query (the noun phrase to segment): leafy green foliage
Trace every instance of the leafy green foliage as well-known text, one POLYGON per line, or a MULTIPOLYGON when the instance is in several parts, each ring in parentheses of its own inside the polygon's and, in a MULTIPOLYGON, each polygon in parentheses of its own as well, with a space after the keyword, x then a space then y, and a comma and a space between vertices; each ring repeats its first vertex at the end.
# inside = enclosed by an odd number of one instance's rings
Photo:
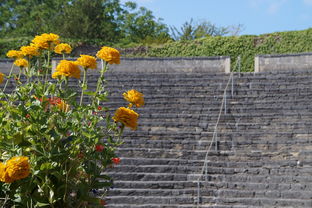
POLYGON ((159 47, 150 48, 148 52, 144 54, 137 54, 138 57, 142 55, 150 57, 167 57, 190 56, 231 56, 232 65, 234 65, 239 55, 241 58, 241 71, 254 71, 254 56, 262 54, 273 54, 294 53, 307 52, 312 51, 312 29, 308 29, 301 31, 279 32, 268 34, 258 35, 260 36, 251 35, 218 37, 209 37, 187 41, 180 41, 167 43, 159 47))
POLYGON ((171 27, 171 29, 172 35, 175 40, 181 40, 183 41, 188 40, 192 40, 209 36, 223 36, 230 33, 230 27, 218 27, 214 24, 208 21, 202 21, 198 23, 194 23, 193 19, 189 20, 191 21, 186 21, 179 30, 175 27, 171 27))
POLYGON ((162 23, 160 19, 156 20, 151 11, 143 7, 138 9, 135 3, 129 1, 123 5, 119 0, 44 0, 46 1, 38 0, 5 0, 0 2, 0 35, 8 37, 18 37, 22 35, 33 36, 42 33, 49 33, 51 32, 60 34, 63 38, 86 39, 98 39, 105 42, 116 43, 120 41, 128 43, 144 41, 146 39, 160 41, 164 41, 169 39, 167 26, 162 23))
MULTIPOLYGON (((31 172, 28 177, 10 183, 2 180, 3 172, 0 173, 0 204, 4 207, 96 207, 100 204, 99 195, 92 193, 98 189, 108 190, 112 184, 112 179, 102 171, 113 167, 116 156, 115 149, 122 143, 121 138, 124 126, 119 126, 112 118, 107 108, 99 106, 107 100, 108 92, 104 90, 104 73, 108 68, 107 64, 102 68, 97 92, 87 91, 92 102, 85 104, 77 103, 79 94, 68 86, 68 78, 64 77, 53 82, 49 82, 45 77, 51 70, 50 55, 52 51, 41 51, 40 57, 28 58, 31 64, 20 70, 28 81, 16 80, 11 76, 7 76, 8 81, 15 81, 15 88, 12 93, 7 93, 2 89, 0 93, 0 161, 4 163, 14 156, 27 156, 30 162, 31 172)), ((88 88, 87 84, 81 85, 84 89, 88 88)))

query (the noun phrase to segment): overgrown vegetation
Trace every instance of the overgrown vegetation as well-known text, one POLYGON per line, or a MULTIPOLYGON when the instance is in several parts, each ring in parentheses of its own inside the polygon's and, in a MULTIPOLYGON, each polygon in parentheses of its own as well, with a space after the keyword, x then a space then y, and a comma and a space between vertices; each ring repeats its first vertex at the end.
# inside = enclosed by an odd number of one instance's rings
POLYGON ((147 53, 143 54, 138 54, 138 56, 159 57, 197 56, 231 56, 231 62, 235 64, 238 56, 241 56, 242 71, 253 71, 254 67, 254 56, 262 54, 273 54, 296 53, 312 51, 312 28, 306 30, 300 31, 278 32, 269 34, 265 34, 257 36, 253 35, 232 36, 224 37, 209 37, 188 41, 183 41, 173 42, 165 44, 160 47, 154 47, 149 49, 147 53))
MULTIPOLYGON (((168 57, 185 56, 231 56, 232 64, 236 61, 238 56, 241 56, 242 71, 253 71, 254 56, 258 54, 274 54, 307 52, 312 51, 312 29, 300 31, 280 32, 258 36, 252 35, 237 36, 243 29, 243 25, 221 27, 204 20, 199 22, 187 21, 179 28, 171 27, 171 36, 168 27, 161 20, 154 17, 151 11, 143 7, 138 8, 137 4, 131 1, 121 4, 119 0, 35 0, 1 0, 0 5, 0 57, 5 57, 6 52, 11 49, 19 49, 20 46, 29 44, 32 36, 42 33, 56 32, 62 35, 64 41, 69 43, 74 49, 78 47, 82 51, 87 48, 95 52, 103 45, 107 45, 121 49, 124 56, 168 57)), ((80 52, 71 54, 76 57, 80 52)))

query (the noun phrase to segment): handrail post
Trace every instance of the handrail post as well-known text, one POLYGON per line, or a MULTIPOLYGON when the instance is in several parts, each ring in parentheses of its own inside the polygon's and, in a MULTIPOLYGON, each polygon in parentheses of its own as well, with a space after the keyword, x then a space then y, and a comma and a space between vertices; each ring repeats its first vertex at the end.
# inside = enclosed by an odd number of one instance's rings
POLYGON ((226 116, 227 112, 227 106, 226 103, 227 105, 227 100, 226 91, 224 93, 224 113, 226 116))
POLYGON ((238 67, 239 77, 240 79, 241 66, 241 58, 242 57, 238 56, 238 67))
POLYGON ((208 168, 207 161, 205 161, 205 182, 209 181, 208 180, 207 178, 208 176, 208 168))
POLYGON ((233 71, 231 75, 232 76, 232 80, 231 91, 231 95, 233 99, 234 93, 234 76, 233 71))
POLYGON ((215 137, 215 151, 218 151, 218 139, 217 132, 216 130, 215 137))
POLYGON ((200 181, 197 181, 197 208, 199 208, 200 202, 200 181))

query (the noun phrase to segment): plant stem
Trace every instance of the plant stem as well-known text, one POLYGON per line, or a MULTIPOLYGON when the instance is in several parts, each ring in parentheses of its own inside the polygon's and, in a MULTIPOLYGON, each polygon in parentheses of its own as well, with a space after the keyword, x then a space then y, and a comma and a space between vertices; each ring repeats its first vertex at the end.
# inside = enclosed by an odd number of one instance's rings
POLYGON ((13 62, 9 73, 8 79, 6 81, 5 85, 3 89, 3 93, 4 92, 8 84, 9 80, 11 77, 13 71, 14 65, 14 64, 13 62))
POLYGON ((65 59, 65 53, 62 53, 63 59, 64 61, 65 59))
POLYGON ((44 87, 44 92, 46 87, 47 82, 47 78, 49 70, 50 62, 50 50, 48 50, 48 51, 47 66, 45 72, 44 87))
POLYGON ((87 68, 84 68, 84 72, 83 79, 82 87, 80 101, 80 105, 81 107, 82 103, 84 91, 86 87, 85 88, 86 82, 86 78, 87 68))
MULTIPOLYGON (((107 65, 108 65, 106 61, 104 65, 104 63, 102 59, 101 60, 101 64, 102 68, 100 73, 100 77, 98 78, 96 91, 94 96, 93 103, 93 105, 98 94, 99 92, 100 94, 100 88, 104 78, 104 73, 105 73, 107 69, 107 65)), ((97 104, 99 104, 98 102, 97 104)))

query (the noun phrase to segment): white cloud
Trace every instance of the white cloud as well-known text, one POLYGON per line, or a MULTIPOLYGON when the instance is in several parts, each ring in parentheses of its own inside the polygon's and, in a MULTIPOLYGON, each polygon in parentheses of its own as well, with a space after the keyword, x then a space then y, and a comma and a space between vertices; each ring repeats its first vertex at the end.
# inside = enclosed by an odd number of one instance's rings
MULTIPOLYGON (((249 4, 251 8, 259 10, 262 10, 267 13, 271 15, 273 15, 279 12, 281 8, 287 1, 288 0, 249 0, 249 4)), ((312 4, 312 0, 305 0, 307 1, 311 1, 312 4)))
POLYGON ((278 13, 278 12, 282 6, 286 3, 286 0, 278 0, 274 2, 272 2, 270 3, 267 9, 267 12, 270 14, 274 14, 278 13))

